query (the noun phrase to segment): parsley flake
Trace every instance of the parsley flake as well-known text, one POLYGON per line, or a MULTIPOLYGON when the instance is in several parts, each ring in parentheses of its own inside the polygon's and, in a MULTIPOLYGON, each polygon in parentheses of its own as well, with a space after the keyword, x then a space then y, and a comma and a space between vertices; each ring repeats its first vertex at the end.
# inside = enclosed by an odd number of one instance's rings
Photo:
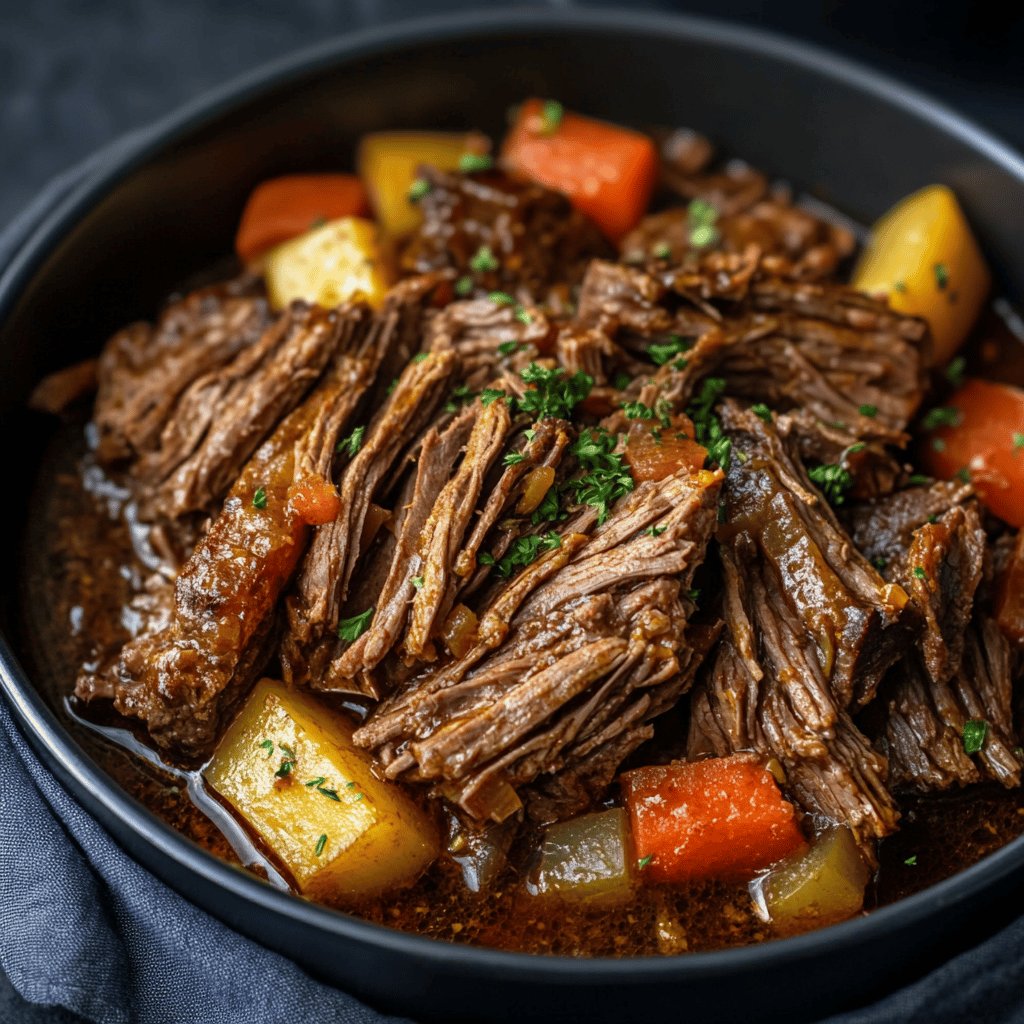
POLYGON ((513 296, 505 292, 499 291, 492 291, 487 295, 488 300, 496 305, 515 305, 516 301, 513 296))
POLYGON ((471 270, 476 273, 483 273, 497 271, 500 265, 491 248, 486 245, 481 245, 470 259, 469 264, 471 270))
POLYGON ((949 363, 944 372, 945 377, 956 387, 960 387, 963 383, 966 365, 966 359, 962 356, 957 356, 949 363))
POLYGON ((772 413, 769 407, 763 403, 757 403, 751 407, 751 411, 762 420, 767 423, 770 423, 772 419, 772 413))
POLYGON ((973 719, 967 721, 964 725, 962 735, 962 741, 964 752, 970 755, 978 753, 982 750, 988 736, 989 726, 986 720, 973 719))
POLYGON ((431 190, 431 185, 429 181, 423 178, 417 178, 410 185, 407 195, 409 202, 413 203, 417 203, 425 197, 431 190))
POLYGON ((937 287, 940 290, 945 290, 949 282, 949 276, 948 269, 944 263, 936 263, 934 266, 934 274, 937 287))
POLYGON ((252 504, 254 508, 262 510, 266 508, 268 500, 266 489, 261 486, 253 493, 252 504))
POLYGON ((474 289, 474 283, 471 277, 467 275, 459 278, 454 285, 454 291, 456 296, 464 298, 470 295, 474 289))
POLYGON ((467 152, 460 157, 459 164, 459 171, 465 174, 484 172, 493 168, 494 160, 490 155, 467 152))
POLYGON ((698 198, 691 201, 687 209, 687 215, 689 231, 689 241, 692 248, 699 249, 708 248, 716 244, 720 236, 715 224, 718 217, 718 211, 712 204, 703 199, 698 198))
POLYGON ((318 839, 315 846, 314 851, 316 857, 321 856, 325 847, 328 838, 327 834, 321 834, 318 839))
POLYGON ((643 531, 645 535, 656 537, 666 532, 668 526, 651 526, 643 531))
POLYGON ((808 476, 819 488, 828 502, 836 507, 845 503, 845 495, 854 482, 851 475, 842 465, 834 464, 823 464, 812 468, 808 472, 808 476))
POLYGON ((415 589, 419 590, 423 587, 424 583, 424 579, 422 575, 418 576, 415 576, 410 579, 415 589))
POLYGON ((623 456, 617 452, 618 438, 601 427, 584 429, 570 450, 577 458, 583 471, 581 476, 568 482, 566 486, 573 494, 577 503, 590 505, 598 511, 598 525, 606 520, 613 504, 621 497, 634 489, 634 481, 623 456))
POLYGON ((523 381, 531 386, 517 402, 519 410, 531 414, 534 419, 555 418, 568 419, 576 405, 589 395, 594 383, 593 377, 580 370, 568 378, 562 369, 547 369, 533 362, 520 373, 520 375, 523 381))
POLYGON ((497 350, 499 354, 506 357, 515 353, 520 346, 519 342, 513 340, 513 341, 504 342, 498 345, 497 350))
POLYGON ((943 427, 955 427, 960 423, 961 417, 960 410, 954 407, 936 407, 929 410, 922 419, 922 427, 926 430, 933 430, 943 427))
POLYGON ((655 364, 659 366, 664 365, 675 357, 688 350, 691 346, 691 340, 674 334, 669 336, 669 340, 664 343, 653 343, 648 346, 647 353, 655 364))
POLYGON ((905 866, 912 867, 917 866, 918 858, 916 854, 914 854, 906 858, 903 862, 905 866))
POLYGON ((653 854, 649 854, 637 860, 637 870, 643 870, 647 868, 652 861, 653 857, 653 854))
POLYGON ((363 443, 366 430, 366 425, 355 428, 350 435, 337 443, 336 450, 339 453, 345 452, 351 457, 355 455, 360 449, 363 443))
POLYGON ((274 742, 268 739, 261 742, 258 747, 266 751, 266 758, 268 759, 272 756, 274 748, 274 742))
POLYGON ((524 461, 526 457, 524 453, 515 451, 506 453, 503 459, 503 464, 507 466, 512 466, 524 461))
POLYGON ((491 562, 485 562, 483 556, 479 557, 480 564, 493 564, 498 575, 507 579, 515 568, 528 566, 543 552, 561 547, 561 537, 552 530, 543 534, 529 535, 517 538, 510 546, 506 555, 496 562, 491 558, 491 562))
POLYGON ((351 643, 358 639, 368 629, 375 610, 372 606, 365 611, 348 619, 340 620, 337 630, 338 639, 351 643))
POLYGON ((926 570, 921 566, 915 566, 912 571, 915 578, 922 580, 928 579, 928 575, 926 570))
POLYGON ((876 418, 878 411, 877 405, 865 403, 865 404, 860 405, 859 410, 860 415, 869 418, 876 418))
POLYGON ((564 112, 562 104, 554 100, 545 100, 542 105, 540 117, 540 133, 546 136, 550 136, 554 134, 562 123, 564 112))
POLYGON ((1014 432, 1012 435, 1012 442, 1015 455, 1024 449, 1024 433, 1020 432, 1014 432))

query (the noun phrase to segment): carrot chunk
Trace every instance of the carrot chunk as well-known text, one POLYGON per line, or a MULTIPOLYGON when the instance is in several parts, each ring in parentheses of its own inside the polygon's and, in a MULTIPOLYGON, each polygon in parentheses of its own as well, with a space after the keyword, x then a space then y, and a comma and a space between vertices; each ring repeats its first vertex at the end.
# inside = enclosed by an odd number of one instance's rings
POLYGON ((741 880, 800 849, 805 842, 797 822, 794 806, 784 799, 771 773, 759 762, 743 755, 641 768, 623 774, 622 785, 631 819, 635 849, 645 877, 658 882, 677 882, 707 878, 741 880))
POLYGON ((507 168, 566 195, 579 210, 587 215, 613 240, 617 240, 634 227, 646 210, 657 176, 657 155, 653 142, 642 134, 617 126, 568 112, 552 101, 530 99, 522 104, 517 119, 504 143, 502 157, 507 168))
POLYGON ((1024 389, 972 378, 949 399, 948 405, 925 415, 924 423, 928 426, 929 416, 942 425, 930 431, 922 446, 921 457, 927 470, 942 479, 961 478, 972 482, 980 499, 991 511, 1013 526, 1024 527, 1024 389))
POLYGON ((340 499, 334 486, 325 479, 318 477, 307 477, 290 487, 289 496, 292 507, 298 516, 309 525, 320 525, 333 521, 340 511, 340 499))
POLYGON ((266 251, 325 222, 344 217, 364 215, 368 210, 367 196, 360 179, 353 175, 335 174, 285 176, 266 181, 255 188, 244 209, 236 237, 236 252, 242 261, 248 263, 266 251))

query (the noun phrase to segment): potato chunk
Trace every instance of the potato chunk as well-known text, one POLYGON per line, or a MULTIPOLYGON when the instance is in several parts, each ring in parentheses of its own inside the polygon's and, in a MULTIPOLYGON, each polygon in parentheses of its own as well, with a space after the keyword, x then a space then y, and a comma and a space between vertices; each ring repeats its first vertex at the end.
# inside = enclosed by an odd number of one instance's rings
POLYGON ((439 840, 432 822, 398 786, 375 778, 369 756, 352 745, 349 723, 314 698, 266 678, 259 682, 224 736, 204 774, 206 781, 251 827, 292 876, 302 894, 316 899, 347 894, 372 894, 414 880, 439 853, 439 840))
POLYGON ((371 221, 356 217, 344 217, 332 221, 275 247, 267 254, 264 269, 266 285, 271 304, 276 309, 285 308, 292 300, 304 300, 331 309, 345 302, 362 299, 375 308, 380 305, 390 284, 390 277, 379 245, 376 227, 371 221))

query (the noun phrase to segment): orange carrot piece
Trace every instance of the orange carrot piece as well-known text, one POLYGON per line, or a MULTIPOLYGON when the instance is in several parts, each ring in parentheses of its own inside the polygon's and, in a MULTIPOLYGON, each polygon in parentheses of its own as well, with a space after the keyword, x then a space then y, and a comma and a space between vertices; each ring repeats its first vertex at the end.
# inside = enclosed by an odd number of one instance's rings
POLYGON ((523 103, 502 148, 502 158, 507 168, 566 195, 580 211, 586 214, 613 240, 617 240, 634 227, 646 210, 657 176, 657 154, 653 142, 645 135, 611 124, 564 111, 553 102, 530 99, 523 103))
POLYGON ((947 402, 950 418, 955 416, 956 422, 929 432, 922 445, 921 460, 927 470, 941 479, 952 479, 958 475, 972 482, 980 498, 991 511, 1013 526, 1024 527, 1024 390, 1007 385, 971 378, 947 402))
POLYGON ((742 880, 801 848, 806 843, 798 825, 794 806, 784 799, 773 776, 762 764, 743 755, 635 769, 622 776, 622 784, 632 824, 634 846, 645 877, 662 883, 710 878, 742 880))
POLYGON ((289 491, 289 499, 296 514, 309 525, 321 525, 332 521, 337 518, 341 505, 340 498, 334 486, 322 477, 311 476, 305 478, 292 486, 289 491))
POLYGON ((236 238, 236 252, 242 261, 248 263, 270 248, 302 234, 326 221, 349 216, 363 216, 369 211, 365 189, 357 176, 342 174, 310 174, 285 176, 269 180, 256 187, 250 196, 242 215, 236 238))

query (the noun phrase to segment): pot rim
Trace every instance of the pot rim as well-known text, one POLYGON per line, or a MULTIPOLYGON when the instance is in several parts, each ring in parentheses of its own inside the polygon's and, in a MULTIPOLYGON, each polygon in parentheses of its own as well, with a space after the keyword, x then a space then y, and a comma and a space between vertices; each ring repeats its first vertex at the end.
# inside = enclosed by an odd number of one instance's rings
MULTIPOLYGON (((685 982, 687 978, 729 976, 755 966, 762 971, 802 960, 827 944, 835 951, 855 948, 895 929, 907 929, 950 906, 970 899, 1024 867, 1024 835, 944 881, 868 915, 799 936, 742 947, 670 957, 590 958, 533 955, 459 944, 390 929, 295 897, 225 863, 158 819, 104 773, 56 718, 0 633, 0 682, 21 727, 58 767, 76 798, 83 794, 160 855, 255 908, 371 947, 474 973, 498 973, 527 982, 533 980, 598 983, 650 980, 685 982)), ((499 37, 522 32, 651 35, 758 53, 838 81, 931 124, 1005 169, 1024 186, 1024 158, 1000 139, 942 103, 888 75, 820 47, 763 30, 696 16, 668 13, 578 9, 473 10, 414 19, 348 33, 265 64, 210 91, 147 127, 124 136, 82 164, 84 173, 37 222, 0 275, 0 326, 5 322, 23 289, 54 247, 106 193, 157 153, 235 107, 331 66, 409 46, 476 36, 499 37)))

